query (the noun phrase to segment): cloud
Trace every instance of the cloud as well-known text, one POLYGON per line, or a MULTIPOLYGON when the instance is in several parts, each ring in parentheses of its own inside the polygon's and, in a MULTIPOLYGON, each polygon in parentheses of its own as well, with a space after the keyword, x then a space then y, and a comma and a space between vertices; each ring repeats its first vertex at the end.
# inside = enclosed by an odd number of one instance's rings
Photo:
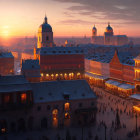
POLYGON ((65 3, 73 3, 73 6, 69 6, 71 7, 67 8, 67 12, 71 13, 71 15, 76 12, 76 13, 80 15, 93 17, 97 19, 115 20, 117 21, 120 20, 125 21, 130 24, 130 23, 139 24, 140 24, 140 7, 139 9, 140 4, 140 0, 53 0, 55 1, 65 3))

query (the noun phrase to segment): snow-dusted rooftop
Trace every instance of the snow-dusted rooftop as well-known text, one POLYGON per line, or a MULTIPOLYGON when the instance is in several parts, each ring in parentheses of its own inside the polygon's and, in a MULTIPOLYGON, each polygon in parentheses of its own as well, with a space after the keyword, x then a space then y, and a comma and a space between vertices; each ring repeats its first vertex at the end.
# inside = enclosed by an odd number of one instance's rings
POLYGON ((140 100, 140 94, 134 94, 130 96, 131 98, 135 99, 140 100))
POLYGON ((96 97, 95 93, 93 92, 88 84, 85 80, 71 80, 69 81, 52 81, 48 82, 34 83, 31 84, 33 90, 34 98, 34 102, 37 103, 52 102, 56 101, 60 101, 64 100, 64 95, 69 95, 69 100, 90 99, 95 99, 96 97))
POLYGON ((42 47, 40 50, 40 55, 53 55, 68 54, 83 54, 84 53, 83 49, 82 49, 79 47, 42 47))
POLYGON ((88 72, 85 73, 85 74, 96 79, 99 79, 104 80, 109 78, 107 77, 98 75, 88 72))
POLYGON ((113 80, 109 80, 105 82, 105 83, 116 86, 119 86, 121 83, 118 82, 113 80))
MULTIPOLYGON (((95 53, 91 56, 86 58, 86 59, 90 59, 91 60, 100 62, 105 63, 110 63, 110 62, 112 59, 114 55, 114 51, 111 51, 109 52, 101 54, 103 53, 95 53)), ((130 65, 134 66, 135 64, 134 58, 136 58, 129 52, 118 52, 118 56, 121 63, 125 65, 130 65)))
POLYGON ((135 89, 135 86, 134 85, 126 84, 122 84, 118 86, 119 88, 124 89, 135 89))
POLYGON ((117 81, 111 80, 109 80, 105 82, 105 83, 116 86, 121 89, 126 89, 124 90, 130 89, 134 89, 136 87, 133 85, 121 83, 117 81))
POLYGON ((22 63, 22 70, 36 69, 40 69, 39 60, 27 59, 28 60, 23 60, 22 63))
POLYGON ((13 58, 14 57, 11 52, 0 52, 0 58, 13 58))
POLYGON ((24 76, 20 75, 15 75, 17 76, 13 75, 15 76, 0 76, 0 93, 13 92, 20 91, 24 91, 31 90, 30 84, 29 83, 25 78, 24 76))

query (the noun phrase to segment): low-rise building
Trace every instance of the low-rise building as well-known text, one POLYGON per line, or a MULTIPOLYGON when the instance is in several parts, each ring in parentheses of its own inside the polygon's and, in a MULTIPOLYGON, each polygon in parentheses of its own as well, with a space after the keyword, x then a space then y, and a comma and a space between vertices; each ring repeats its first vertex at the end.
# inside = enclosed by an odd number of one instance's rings
POLYGON ((10 75, 14 74, 14 57, 11 52, 1 51, 0 52, 0 75, 4 75, 2 76, 6 75, 10 75))
POLYGON ((40 76, 41 78, 40 73, 40 67, 39 60, 36 60, 28 59, 26 60, 22 60, 22 66, 21 71, 22 73, 26 78, 29 82, 39 82, 40 80, 40 76))

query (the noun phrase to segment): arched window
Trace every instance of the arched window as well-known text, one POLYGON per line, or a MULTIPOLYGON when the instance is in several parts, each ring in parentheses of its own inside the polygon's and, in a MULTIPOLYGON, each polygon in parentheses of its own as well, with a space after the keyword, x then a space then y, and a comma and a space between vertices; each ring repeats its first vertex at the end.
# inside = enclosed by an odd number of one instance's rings
POLYGON ((58 127, 58 109, 54 109, 52 112, 52 121, 53 127, 58 127))
POLYGON ((46 41, 50 40, 49 39, 48 35, 46 38, 46 41))
POLYGON ((41 128, 47 128, 48 124, 48 122, 46 118, 43 118, 41 121, 41 128))
POLYGON ((67 102, 67 104, 66 102, 64 106, 65 110, 65 111, 69 111, 70 109, 70 103, 67 102))

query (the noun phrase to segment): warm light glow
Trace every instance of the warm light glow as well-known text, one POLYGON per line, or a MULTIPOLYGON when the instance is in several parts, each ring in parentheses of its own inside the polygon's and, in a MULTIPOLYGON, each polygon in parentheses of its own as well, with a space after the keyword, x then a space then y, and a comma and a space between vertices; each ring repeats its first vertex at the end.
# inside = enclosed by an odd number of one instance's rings
POLYGON ((70 105, 70 103, 65 103, 65 111, 69 111, 70 105))
POLYGON ((26 93, 22 93, 24 94, 21 94, 21 102, 24 103, 26 102, 27 97, 26 93))
POLYGON ((4 97, 4 101, 5 103, 9 103, 10 99, 10 96, 9 95, 5 95, 4 97))

